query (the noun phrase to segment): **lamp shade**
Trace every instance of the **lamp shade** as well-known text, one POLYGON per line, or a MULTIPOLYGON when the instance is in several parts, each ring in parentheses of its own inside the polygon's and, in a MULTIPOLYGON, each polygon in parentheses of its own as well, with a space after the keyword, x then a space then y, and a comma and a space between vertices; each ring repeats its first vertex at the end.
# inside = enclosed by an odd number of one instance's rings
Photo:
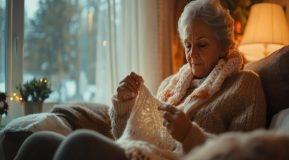
POLYGON ((285 45, 289 45, 289 32, 287 20, 284 12, 281 6, 276 4, 270 3, 259 3, 252 6, 249 16, 248 23, 247 23, 243 37, 239 46, 239 50, 243 53, 246 59, 250 61, 254 61, 258 60, 279 49, 285 45))

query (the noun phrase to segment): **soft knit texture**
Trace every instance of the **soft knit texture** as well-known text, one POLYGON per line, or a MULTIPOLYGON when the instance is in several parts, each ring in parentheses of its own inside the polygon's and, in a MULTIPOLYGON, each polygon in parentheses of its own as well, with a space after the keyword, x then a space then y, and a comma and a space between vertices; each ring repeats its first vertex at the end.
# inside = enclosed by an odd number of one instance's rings
MULTIPOLYGON (((197 88, 188 96, 186 98, 185 102, 192 101, 190 100, 194 98, 199 99, 208 98, 215 94, 220 88, 225 78, 229 76, 240 69, 242 65, 242 59, 237 51, 233 51, 228 58, 227 63, 224 59, 220 59, 217 64, 211 72, 205 79, 205 81, 198 86, 193 86, 197 88)), ((172 105, 178 105, 181 100, 185 95, 188 88, 193 84, 191 83, 194 78, 194 76, 188 64, 183 66, 177 74, 173 76, 166 87, 162 91, 157 94, 158 99, 163 101, 172 105)))
MULTIPOLYGON (((206 141, 207 137, 212 133, 216 134, 228 131, 237 130, 247 131, 264 126, 265 122, 265 117, 266 105, 259 77, 252 72, 239 71, 240 65, 240 56, 234 54, 226 61, 220 60, 211 73, 205 78, 201 80, 192 78, 194 77, 188 72, 186 67, 184 67, 175 75, 164 80, 160 86, 157 95, 163 95, 164 99, 160 98, 163 102, 168 102, 175 105, 186 113, 194 123, 192 128, 187 135, 182 143, 183 144, 177 143, 177 149, 183 149, 184 151, 188 151, 194 147, 206 141), (171 97, 178 97, 177 100, 167 101, 171 97), (167 92, 168 88, 170 90, 174 90, 174 92, 167 92), (173 85, 171 84, 181 84, 179 85, 173 85)), ((124 102, 118 101, 114 96, 113 101, 114 106, 110 110, 110 114, 112 121, 112 129, 114 137, 117 139, 122 135, 125 128, 129 117, 132 109, 134 107, 135 99, 124 102)))
POLYGON ((163 116, 164 111, 158 110, 161 102, 157 99, 153 97, 147 88, 142 84, 139 90, 139 94, 133 107, 125 128, 124 133, 120 138, 116 140, 116 143, 120 145, 124 150, 128 158, 133 160, 146 159, 154 159, 173 160, 177 159, 178 155, 172 151, 175 147, 176 140, 174 140, 167 130, 167 128, 163 126, 163 116))
POLYGON ((194 76, 189 65, 184 65, 176 75, 174 75, 162 91, 158 92, 157 97, 162 101, 169 104, 174 105, 178 108, 182 110, 186 113, 190 113, 191 111, 205 102, 218 91, 219 91, 225 79, 234 73, 239 71, 242 65, 242 59, 240 55, 237 51, 232 51, 226 61, 225 59, 220 59, 217 64, 207 77, 205 78, 203 82, 198 84, 194 83, 194 76), (195 89, 188 95, 184 98, 186 91, 189 87, 195 89), (182 103, 179 102, 184 99, 182 103))
POLYGON ((289 135, 285 133, 272 131, 262 130, 257 130, 249 133, 234 132, 228 133, 223 134, 217 138, 211 140, 207 143, 199 147, 197 147, 184 157, 182 160, 243 160, 289 160, 289 135))

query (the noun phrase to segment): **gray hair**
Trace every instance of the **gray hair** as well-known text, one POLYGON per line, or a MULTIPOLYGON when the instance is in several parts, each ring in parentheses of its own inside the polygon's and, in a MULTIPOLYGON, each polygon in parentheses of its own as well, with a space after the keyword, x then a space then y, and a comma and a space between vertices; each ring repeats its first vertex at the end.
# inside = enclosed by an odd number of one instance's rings
POLYGON ((180 38, 184 43, 185 33, 185 32, 192 27, 192 24, 195 19, 199 19, 207 24, 210 28, 214 30, 216 34, 216 38, 221 42, 220 45, 222 49, 232 49, 235 47, 234 34, 234 21, 232 17, 230 16, 229 11, 225 10, 220 4, 219 0, 194 0, 196 1, 192 1, 186 5, 183 12, 180 17, 178 23, 178 30, 180 38))

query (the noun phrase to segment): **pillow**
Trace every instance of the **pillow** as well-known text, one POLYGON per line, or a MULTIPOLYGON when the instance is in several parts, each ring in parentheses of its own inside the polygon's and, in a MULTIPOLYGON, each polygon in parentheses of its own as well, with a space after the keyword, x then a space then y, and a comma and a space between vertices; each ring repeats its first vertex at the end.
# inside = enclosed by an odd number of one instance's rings
POLYGON ((289 108, 289 45, 276 51, 269 56, 258 61, 250 63, 245 66, 245 70, 252 70, 258 73, 261 79, 266 99, 267 105, 267 126, 268 126, 273 116, 273 115, 286 108, 289 108))
POLYGON ((40 113, 36 114, 32 114, 20 117, 17 118, 8 123, 3 130, 6 132, 9 131, 17 132, 18 131, 29 131, 33 132, 44 131, 52 131, 61 134, 65 136, 69 134, 72 130, 70 124, 64 119, 60 117, 53 113, 40 113))
POLYGON ((289 133, 289 108, 286 109, 281 111, 273 116, 272 120, 270 124, 270 129, 275 130, 280 130, 287 133, 288 135, 289 133))
POLYGON ((72 128, 72 130, 81 129, 88 129, 96 131, 110 138, 112 138, 110 121, 110 118, 108 114, 108 106, 102 104, 94 103, 74 103, 70 104, 62 104, 54 105, 51 111, 53 113, 54 113, 59 116, 62 117, 68 121, 72 128))

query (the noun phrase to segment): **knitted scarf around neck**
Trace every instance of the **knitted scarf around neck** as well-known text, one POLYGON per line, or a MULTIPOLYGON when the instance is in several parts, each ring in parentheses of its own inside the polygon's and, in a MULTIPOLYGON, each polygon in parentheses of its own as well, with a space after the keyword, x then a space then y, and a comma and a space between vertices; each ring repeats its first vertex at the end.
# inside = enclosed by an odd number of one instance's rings
POLYGON ((194 87, 192 82, 195 80, 194 76, 189 65, 185 64, 169 81, 168 85, 164 89, 158 93, 157 98, 163 102, 173 105, 187 113, 191 112, 193 109, 197 109, 200 105, 204 103, 217 92, 219 91, 225 79, 241 69, 242 65, 242 59, 240 54, 236 51, 232 51, 226 59, 220 59, 217 64, 201 84, 196 87, 186 98, 187 89, 194 87))

